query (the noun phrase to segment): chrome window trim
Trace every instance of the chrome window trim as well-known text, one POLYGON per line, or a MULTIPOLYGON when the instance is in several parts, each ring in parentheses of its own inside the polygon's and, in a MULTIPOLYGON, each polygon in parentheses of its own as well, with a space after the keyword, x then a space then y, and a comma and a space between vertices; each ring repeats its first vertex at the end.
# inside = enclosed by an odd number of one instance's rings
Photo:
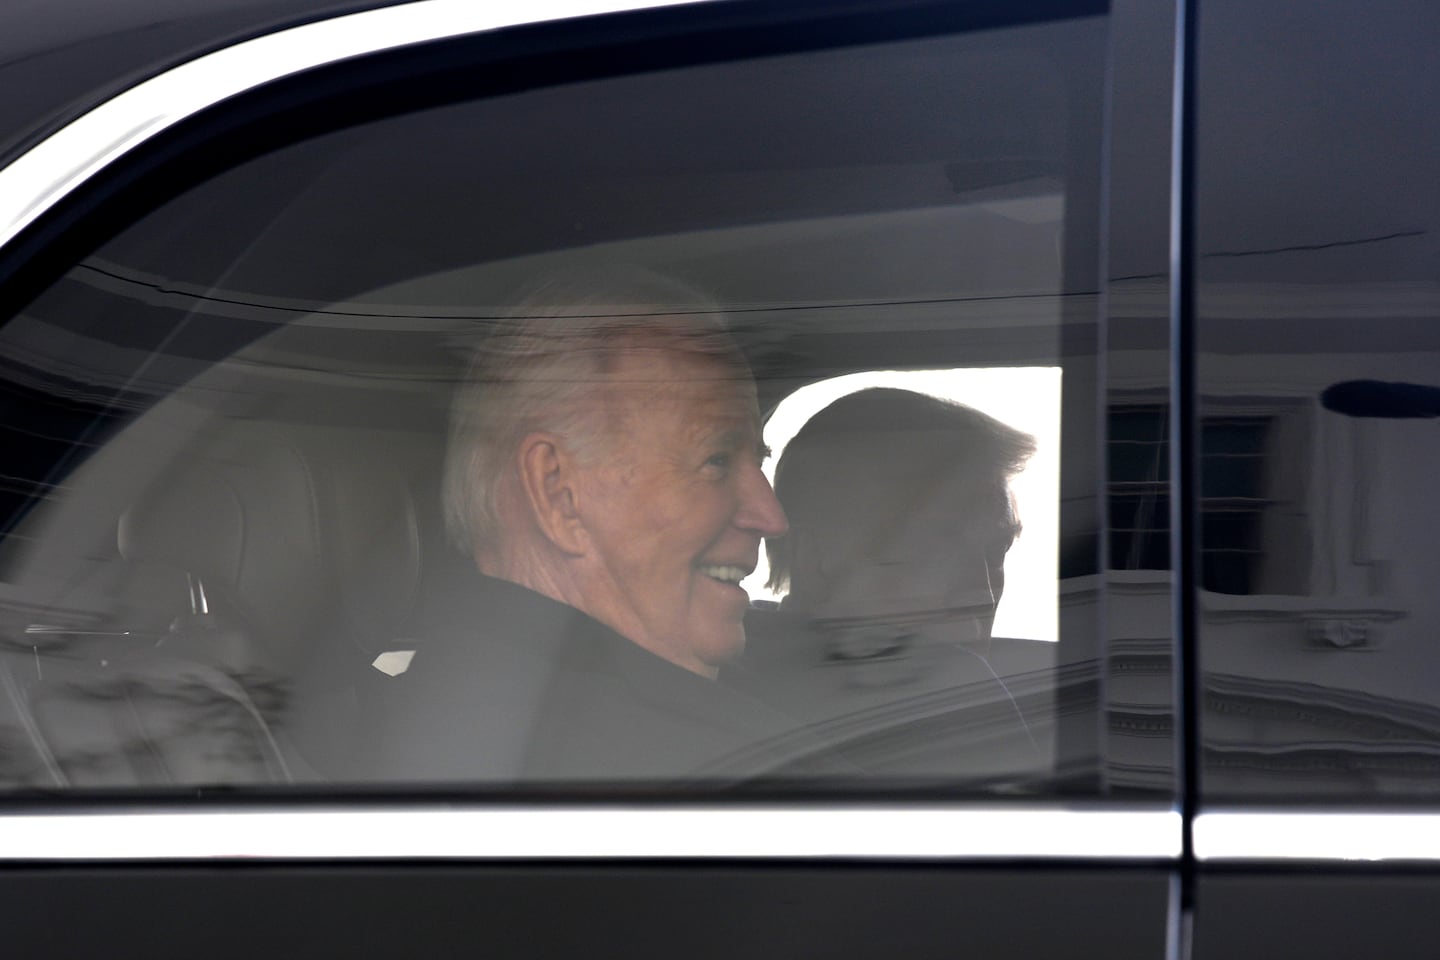
POLYGON ((1195 855, 1198 861, 1212 863, 1250 863, 1297 860, 1359 862, 1393 861, 1440 862, 1440 814, 1402 811, 1256 811, 1218 810, 1199 813, 1193 825, 1195 855))
POLYGON ((512 4, 477 3, 473 0, 423 0, 309 23, 244 41, 188 61, 142 82, 85 113, 0 170, 0 248, 7 244, 43 213, 102 169, 170 126, 245 91, 325 65, 418 44, 516 26, 600 14, 701 2, 697 0, 533 0, 512 4))
POLYGON ((553 808, 512 806, 487 807, 315 809, 301 808, 95 810, 0 815, 0 862, 372 859, 565 860, 609 859, 908 860, 924 861, 1085 859, 1112 862, 1169 862, 1180 855, 1180 816, 1174 809, 1137 807, 1096 809, 972 807, 667 806, 645 807, 604 806, 553 808))

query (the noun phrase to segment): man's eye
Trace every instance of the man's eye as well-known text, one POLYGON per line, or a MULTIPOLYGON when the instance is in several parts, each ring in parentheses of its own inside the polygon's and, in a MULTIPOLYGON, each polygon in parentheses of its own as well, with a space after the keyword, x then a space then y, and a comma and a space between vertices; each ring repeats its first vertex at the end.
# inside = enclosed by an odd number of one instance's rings
POLYGON ((733 461, 732 455, 727 453, 718 453, 710 456, 705 462, 706 467, 721 471, 727 471, 730 467, 733 461))

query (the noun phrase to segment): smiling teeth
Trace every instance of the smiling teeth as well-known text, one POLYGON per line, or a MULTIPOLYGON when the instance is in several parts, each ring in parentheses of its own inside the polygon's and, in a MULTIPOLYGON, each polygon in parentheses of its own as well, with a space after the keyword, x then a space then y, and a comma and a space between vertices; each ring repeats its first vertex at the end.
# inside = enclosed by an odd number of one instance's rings
POLYGON ((715 565, 713 566, 703 566, 699 568, 702 573, 711 578, 737 586, 747 574, 747 570, 738 566, 725 566, 715 565))

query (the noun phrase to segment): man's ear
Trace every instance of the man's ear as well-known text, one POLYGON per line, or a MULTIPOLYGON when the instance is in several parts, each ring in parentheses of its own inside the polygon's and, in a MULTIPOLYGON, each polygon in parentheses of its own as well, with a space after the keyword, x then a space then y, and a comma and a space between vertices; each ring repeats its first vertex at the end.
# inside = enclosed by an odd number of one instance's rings
POLYGON ((553 434, 539 432, 526 435, 518 449, 517 463, 521 490, 539 530, 558 549, 572 555, 584 554, 588 546, 588 539, 577 509, 576 498, 577 463, 561 438, 553 434))

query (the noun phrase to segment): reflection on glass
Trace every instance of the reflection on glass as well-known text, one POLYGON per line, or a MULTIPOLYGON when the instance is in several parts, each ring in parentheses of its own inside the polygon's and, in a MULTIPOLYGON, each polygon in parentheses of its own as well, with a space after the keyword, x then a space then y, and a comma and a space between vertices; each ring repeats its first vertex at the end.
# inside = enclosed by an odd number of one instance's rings
MULTIPOLYGON (((1197 193, 1208 206, 1197 237, 1197 297, 1203 503, 1200 650, 1203 668, 1203 790, 1213 802, 1433 803, 1440 798, 1440 590, 1440 546, 1434 517, 1440 446, 1434 400, 1440 357, 1440 186, 1433 173, 1440 158, 1440 108, 1430 52, 1440 34, 1440 7, 1417 5, 1393 8, 1367 21, 1365 45, 1354 44, 1353 6, 1331 2, 1313 5, 1303 31, 1291 30, 1283 12, 1253 4, 1219 1, 1202 12, 1199 102, 1210 102, 1197 143, 1197 193), (1277 60, 1261 63, 1244 37, 1286 36, 1277 60)), ((1315 849, 1352 846, 1317 824, 1315 849)), ((1375 821, 1386 835, 1404 820, 1375 821)))
MULTIPOLYGON (((116 234, 0 328, 0 367, 13 460, 0 495, 0 739, 5 787, 214 786, 285 783, 737 785, 768 782, 1035 791, 1056 766, 1056 664, 1069 636, 1076 727, 1094 728, 1095 585, 1075 584, 1070 624, 1061 630, 1060 544, 1068 538, 1084 575, 1094 574, 1093 470, 1061 470, 1060 386, 1083 398, 1095 380, 1094 337, 1062 343, 1061 328, 1092 331, 1094 238, 1072 225, 1096 223, 1104 21, 1083 17, 1059 23, 718 62, 441 104, 284 145, 185 190, 116 234), (803 386, 854 391, 833 376, 876 370, 910 370, 901 388, 955 400, 1006 426, 1015 451, 987 477, 946 463, 930 478, 949 495, 890 494, 896 514, 872 520, 884 548, 841 541, 861 531, 852 508, 827 522, 836 544, 796 556, 792 593, 778 611, 746 577, 820 492, 779 502, 762 457, 761 415, 777 431, 803 386)), ((1091 456, 1094 405, 1067 403, 1066 456, 1091 456)), ((909 447, 875 461, 924 469, 925 449, 909 447)))

